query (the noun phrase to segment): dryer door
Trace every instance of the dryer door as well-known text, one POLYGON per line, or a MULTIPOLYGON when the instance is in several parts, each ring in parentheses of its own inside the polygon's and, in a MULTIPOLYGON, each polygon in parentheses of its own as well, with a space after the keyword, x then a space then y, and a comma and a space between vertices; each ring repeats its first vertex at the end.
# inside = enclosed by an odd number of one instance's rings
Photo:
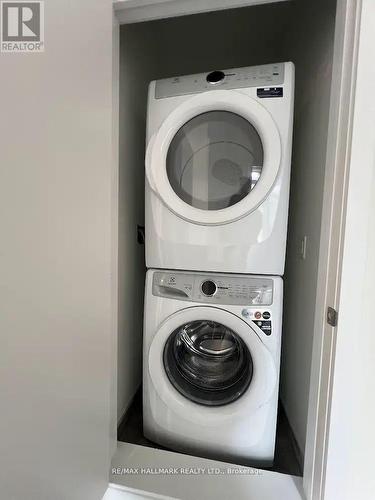
POLYGON ((164 122, 150 142, 146 156, 146 170, 149 184, 171 210, 179 216, 196 224, 215 225, 229 223, 246 215, 259 206, 271 190, 277 176, 281 160, 281 147, 279 133, 275 123, 267 110, 255 100, 236 91, 212 91, 195 96, 178 107, 164 122))
POLYGON ((277 385, 277 374, 272 356, 253 329, 243 320, 229 312, 215 307, 196 306, 182 310, 169 317, 161 326, 150 347, 148 361, 149 372, 156 391, 168 407, 185 417, 188 412, 196 419, 206 418, 221 419, 232 416, 238 407, 251 411, 266 403, 271 397, 277 385), (215 410, 220 405, 220 413, 215 410))

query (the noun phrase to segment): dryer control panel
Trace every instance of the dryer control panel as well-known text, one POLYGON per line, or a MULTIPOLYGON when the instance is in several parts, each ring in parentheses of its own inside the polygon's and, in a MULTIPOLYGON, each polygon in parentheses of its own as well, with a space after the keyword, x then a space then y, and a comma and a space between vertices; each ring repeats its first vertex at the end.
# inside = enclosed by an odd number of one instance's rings
POLYGON ((157 80, 155 84, 155 98, 158 99, 182 95, 192 94, 217 89, 229 89, 259 87, 273 87, 283 84, 284 80, 284 63, 264 65, 230 69, 226 70, 215 70, 207 73, 179 76, 165 79, 157 80))
POLYGON ((272 279, 254 276, 230 275, 219 275, 200 273, 187 273, 181 272, 161 271, 154 273, 153 280, 153 295, 179 300, 191 301, 197 303, 231 305, 271 305, 273 301, 273 283, 272 279))

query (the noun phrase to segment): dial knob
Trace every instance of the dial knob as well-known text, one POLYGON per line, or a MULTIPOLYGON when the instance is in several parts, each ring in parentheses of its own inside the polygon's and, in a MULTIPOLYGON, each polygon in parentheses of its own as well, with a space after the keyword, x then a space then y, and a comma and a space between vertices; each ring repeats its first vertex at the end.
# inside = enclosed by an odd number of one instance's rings
POLYGON ((213 71, 207 75, 207 81, 212 84, 215 84, 221 82, 225 77, 225 76, 224 72, 220 71, 213 71))
POLYGON ((212 296, 216 293, 217 289, 217 287, 216 283, 210 280, 207 280, 202 283, 201 288, 204 295, 208 296, 212 296))

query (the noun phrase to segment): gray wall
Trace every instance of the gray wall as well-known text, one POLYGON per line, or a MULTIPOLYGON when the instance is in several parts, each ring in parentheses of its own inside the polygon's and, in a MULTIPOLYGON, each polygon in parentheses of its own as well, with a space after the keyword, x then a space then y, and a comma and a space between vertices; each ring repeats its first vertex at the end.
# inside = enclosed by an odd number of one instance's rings
POLYGON ((289 2, 278 3, 209 13, 182 17, 150 23, 158 59, 156 78, 187 74, 197 72, 204 72, 217 68, 227 68, 268 63, 278 61, 282 55, 282 44, 280 43, 284 36, 292 8, 289 2))
POLYGON ((117 418, 121 419, 141 382, 142 362, 141 350, 142 344, 143 301, 145 273, 144 254, 144 246, 137 244, 137 225, 144 225, 144 164, 147 93, 148 82, 152 79, 155 60, 152 33, 146 24, 121 26, 120 35, 120 104, 119 127, 119 216, 118 225, 119 248, 118 315, 118 378, 117 389, 118 395, 117 418))
POLYGON ((330 92, 334 29, 335 1, 320 1, 314 2, 298 2, 290 20, 290 27, 285 43, 285 56, 293 60, 296 66, 296 92, 290 206, 286 270, 285 275, 285 300, 282 356, 281 397, 302 454, 304 453, 307 417, 315 306, 319 252, 321 218, 330 92), (306 260, 300 258, 301 240, 307 235, 307 245, 306 260))

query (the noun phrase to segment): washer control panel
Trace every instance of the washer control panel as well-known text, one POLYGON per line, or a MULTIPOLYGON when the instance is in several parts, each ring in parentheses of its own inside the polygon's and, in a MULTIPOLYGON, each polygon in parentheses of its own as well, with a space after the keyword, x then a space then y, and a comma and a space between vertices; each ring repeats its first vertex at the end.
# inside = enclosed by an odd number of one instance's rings
MULTIPOLYGON (((190 301, 200 303, 230 305, 242 305, 246 306, 257 305, 267 306, 272 304, 273 300, 273 283, 272 279, 260 277, 253 277, 237 275, 218 275, 208 274, 162 271, 154 273, 153 280, 153 295, 180 300, 190 301)), ((263 320, 268 320, 264 316, 263 320)))
POLYGON ((207 73, 179 76, 165 79, 157 80, 155 86, 155 98, 158 99, 182 95, 192 94, 217 89, 229 89, 259 87, 275 87, 284 83, 284 63, 264 65, 224 70, 215 70, 207 73))

